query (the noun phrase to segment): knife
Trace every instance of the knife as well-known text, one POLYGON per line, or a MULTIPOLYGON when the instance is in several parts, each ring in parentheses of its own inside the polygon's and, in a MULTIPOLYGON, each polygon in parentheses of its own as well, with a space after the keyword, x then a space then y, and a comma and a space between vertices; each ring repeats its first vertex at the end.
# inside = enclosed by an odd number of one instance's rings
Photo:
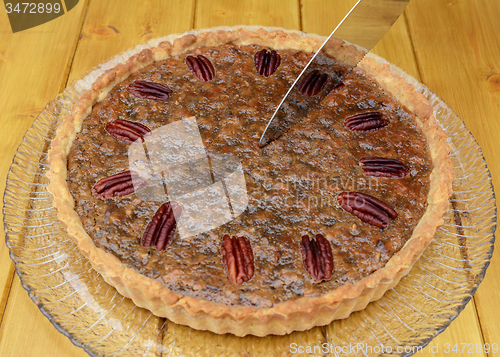
POLYGON ((268 123, 258 143, 261 148, 280 137, 307 115, 311 109, 322 101, 361 60, 381 39, 403 12, 410 0, 358 0, 347 14, 328 37, 301 72, 287 92, 268 123), (342 60, 347 66, 347 70, 337 71, 335 78, 328 78, 324 85, 325 77, 317 77, 322 75, 321 68, 335 65, 323 54, 329 46, 334 46, 338 38, 363 47, 368 51, 360 50, 357 54, 342 60), (317 94, 314 88, 323 87, 317 94))

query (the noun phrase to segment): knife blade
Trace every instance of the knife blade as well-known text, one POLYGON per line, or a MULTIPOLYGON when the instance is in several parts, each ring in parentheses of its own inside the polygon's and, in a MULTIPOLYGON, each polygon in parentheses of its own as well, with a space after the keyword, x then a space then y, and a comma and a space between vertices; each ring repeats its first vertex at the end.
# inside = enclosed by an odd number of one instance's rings
MULTIPOLYGON (((362 59, 381 39, 403 12, 410 0, 358 0, 347 14, 328 37, 301 72, 285 95, 269 121, 258 143, 261 148, 280 137, 307 115, 312 108, 323 100, 362 59), (318 94, 313 90, 307 90, 306 87, 311 88, 311 82, 315 81, 322 68, 334 66, 334 62, 325 55, 325 50, 338 44, 338 38, 360 46, 367 50, 360 50, 341 60, 348 67, 342 71, 335 71, 334 79, 329 77, 318 94)), ((322 84, 317 82, 318 87, 322 84)))

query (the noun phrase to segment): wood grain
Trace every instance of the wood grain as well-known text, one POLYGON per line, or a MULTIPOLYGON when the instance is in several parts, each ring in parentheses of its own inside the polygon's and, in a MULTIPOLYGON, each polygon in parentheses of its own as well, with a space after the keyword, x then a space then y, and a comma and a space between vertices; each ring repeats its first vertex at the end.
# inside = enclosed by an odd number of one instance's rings
POLYGON ((429 345, 422 350, 422 356, 443 357, 447 356, 462 357, 474 355, 476 357, 487 356, 482 350, 476 351, 476 346, 483 344, 481 329, 474 302, 472 300, 456 319, 452 322, 450 326, 435 338, 432 341, 429 345), (474 346, 472 355, 470 348, 474 346), (453 351, 456 346, 457 350, 453 351), (468 345, 460 345, 461 343, 468 345))
POLYGON ((116 0, 98 1, 92 0, 89 5, 86 17, 75 54, 69 78, 69 84, 74 79, 82 75, 93 67, 113 56, 148 40, 175 33, 180 33, 190 30, 192 26, 194 9, 194 0, 175 0, 167 1, 155 0, 138 2, 134 0, 116 0))
MULTIPOLYGON (((12 35, 7 15, 1 5, 0 10, 0 121, 1 125, 0 136, 0 191, 4 193, 6 177, 13 157, 26 131, 46 104, 60 92, 62 83, 66 81, 67 69, 70 65, 80 28, 86 1, 82 1, 80 5, 67 14, 45 24, 12 35)), ((3 242, 0 246, 0 322, 2 319, 14 272, 13 264, 9 256, 7 247, 3 242)), ((0 344, 4 343, 0 334, 0 344)), ((3 218, 1 222, 3 233, 3 218)))
POLYGON ((282 27, 288 29, 300 29, 299 0, 259 0, 251 1, 245 0, 241 1, 227 0, 213 0, 211 1, 198 1, 195 14, 195 28, 205 28, 219 26, 252 25, 273 26, 282 27))
MULTIPOLYGON (((444 1, 422 0, 410 4, 413 11, 408 14, 408 21, 423 82, 427 85, 449 104, 465 122, 467 127, 473 134, 481 147, 491 173, 495 188, 500 189, 500 162, 498 158, 500 134, 500 44, 498 37, 500 26, 498 19, 500 12, 500 1, 480 0, 444 1), (447 14, 438 17, 434 14, 447 14)), ((493 256, 485 278, 474 297, 484 336, 485 342, 500 344, 500 311, 498 307, 498 293, 500 285, 500 261, 498 254, 493 256)), ((499 241, 495 245, 498 251, 499 241)), ((465 340, 456 342, 469 342, 465 340)))
POLYGON ((48 356, 83 357, 88 355, 83 349, 75 346, 67 337, 60 333, 40 311, 37 305, 31 300, 26 292, 22 287, 18 276, 16 276, 13 283, 5 320, 1 327, 0 334, 0 356, 4 357, 17 356, 29 357, 48 356), (30 322, 23 324, 19 323, 18 321, 25 321, 30 322))
POLYGON ((327 36, 331 33, 337 24, 342 20, 352 7, 356 4, 357 0, 301 0, 301 6, 302 30, 306 32, 327 36))

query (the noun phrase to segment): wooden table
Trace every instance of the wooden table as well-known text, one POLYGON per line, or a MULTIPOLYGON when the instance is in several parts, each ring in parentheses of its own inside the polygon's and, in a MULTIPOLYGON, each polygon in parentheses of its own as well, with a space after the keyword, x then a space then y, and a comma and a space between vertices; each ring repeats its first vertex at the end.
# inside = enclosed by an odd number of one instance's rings
MULTIPOLYGON (((13 35, 4 8, 0 5, 0 162, 0 192, 4 191, 5 179, 14 154, 25 133, 43 107, 72 81, 94 66, 117 53, 149 39, 192 29, 241 24, 275 26, 327 35, 353 4, 354 0, 154 0, 144 1, 122 0, 80 0, 79 4, 65 15, 42 25, 13 35)), ((500 144, 500 0, 413 0, 403 15, 373 51, 419 79, 448 103, 464 121, 482 148, 496 188, 500 188, 500 160, 496 160, 500 144)), ((54 328, 38 309, 21 286, 6 246, 2 242, 0 249, 0 356, 87 356, 84 350, 75 346, 54 328)), ((439 346, 439 353, 432 353, 426 348, 422 355, 471 355, 466 353, 444 352, 444 343, 500 343, 500 257, 494 255, 485 278, 471 301, 455 321, 431 342, 431 346, 439 346)))

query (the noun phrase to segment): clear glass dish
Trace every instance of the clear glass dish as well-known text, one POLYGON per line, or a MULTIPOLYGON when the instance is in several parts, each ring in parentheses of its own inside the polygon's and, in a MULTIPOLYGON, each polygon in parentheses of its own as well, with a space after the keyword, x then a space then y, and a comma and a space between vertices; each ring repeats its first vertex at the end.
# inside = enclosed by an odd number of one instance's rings
MULTIPOLYGON (((135 306, 132 301, 121 296, 96 273, 68 236, 64 227, 58 220, 47 185, 47 152, 58 125, 71 106, 103 71, 126 59, 144 48, 154 46, 165 40, 171 40, 182 35, 171 35, 135 47, 94 68, 75 82, 48 104, 28 131, 16 154, 8 176, 4 200, 4 221, 7 245, 23 286, 43 313, 59 331, 92 356, 217 356, 221 355, 272 356, 312 354, 351 355, 410 355, 427 344, 456 318, 471 298, 483 278, 493 252, 496 223, 496 205, 491 178, 479 146, 460 118, 436 94, 392 64, 392 70, 404 77, 431 101, 436 118, 449 136, 455 172, 454 193, 444 224, 437 232, 434 240, 408 275, 382 298, 346 319, 333 322, 329 325, 284 336, 250 337, 241 338, 230 335, 219 335, 178 325, 135 306)), ((374 56, 378 61, 388 63, 381 58, 374 56)))

